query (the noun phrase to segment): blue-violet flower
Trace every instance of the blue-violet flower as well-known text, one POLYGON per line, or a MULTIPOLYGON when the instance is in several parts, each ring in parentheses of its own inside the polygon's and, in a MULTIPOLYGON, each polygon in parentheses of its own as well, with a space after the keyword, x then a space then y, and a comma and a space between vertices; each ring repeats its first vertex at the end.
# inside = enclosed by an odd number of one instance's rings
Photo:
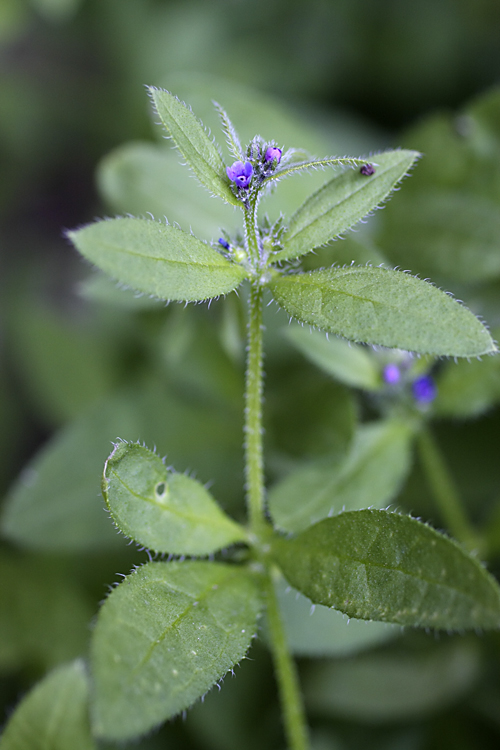
POLYGON ((239 188, 248 189, 253 173, 253 168, 250 162, 235 161, 232 166, 226 168, 228 178, 236 184, 239 188))
POLYGON ((282 154, 282 150, 277 147, 268 147, 265 153, 265 162, 271 162, 276 159, 278 164, 280 163, 282 154))
POLYGON ((389 385, 395 385, 400 381, 401 377, 401 372, 398 365, 391 363, 386 365, 383 371, 383 378, 385 383, 389 385))
POLYGON ((418 404, 429 404, 434 400, 437 394, 437 389, 434 380, 429 375, 424 375, 417 378, 412 384, 413 395, 418 404))

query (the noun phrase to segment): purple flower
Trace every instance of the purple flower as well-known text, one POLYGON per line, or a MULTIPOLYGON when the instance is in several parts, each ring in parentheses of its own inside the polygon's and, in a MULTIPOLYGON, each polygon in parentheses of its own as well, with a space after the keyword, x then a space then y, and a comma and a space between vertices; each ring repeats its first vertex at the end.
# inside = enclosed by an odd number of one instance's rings
POLYGON ((417 378, 412 384, 413 395, 418 404, 429 404, 434 400, 437 394, 437 389, 434 381, 429 375, 424 375, 417 378))
POLYGON ((230 250, 230 244, 223 238, 219 238, 218 242, 224 249, 229 250, 230 250))
POLYGON ((391 385, 395 385, 400 381, 401 377, 401 373, 398 365, 393 363, 386 365, 383 371, 383 378, 386 384, 391 385))
POLYGON ((236 184, 238 188, 248 189, 253 173, 253 168, 250 162, 235 161, 232 166, 226 168, 228 178, 236 184))
POLYGON ((375 167, 371 164, 368 163, 363 165, 360 169, 360 174, 364 176, 370 176, 374 174, 375 172, 375 167))
POLYGON ((271 162, 277 159, 277 165, 281 162, 282 150, 277 147, 269 146, 265 153, 265 162, 271 162))

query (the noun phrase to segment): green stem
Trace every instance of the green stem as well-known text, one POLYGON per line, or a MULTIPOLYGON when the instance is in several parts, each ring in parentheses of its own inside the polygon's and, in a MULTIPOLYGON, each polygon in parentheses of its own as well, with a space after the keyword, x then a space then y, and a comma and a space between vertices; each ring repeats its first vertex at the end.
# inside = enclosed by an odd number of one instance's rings
POLYGON ((429 428, 423 426, 419 433, 417 444, 422 465, 428 482, 444 521, 455 538, 462 543, 469 549, 478 549, 479 541, 477 534, 469 521, 463 508, 459 493, 436 441, 429 428))
POLYGON ((267 577, 267 615, 272 648, 272 652, 282 708, 285 731, 290 750, 308 750, 309 744, 306 719, 295 662, 290 656, 271 573, 270 571, 267 577))
POLYGON ((248 344, 246 378, 245 407, 245 461, 247 504, 251 529, 258 534, 265 523, 264 510, 264 475, 262 431, 263 357, 262 288, 257 281, 253 281, 251 285, 248 333, 248 344))

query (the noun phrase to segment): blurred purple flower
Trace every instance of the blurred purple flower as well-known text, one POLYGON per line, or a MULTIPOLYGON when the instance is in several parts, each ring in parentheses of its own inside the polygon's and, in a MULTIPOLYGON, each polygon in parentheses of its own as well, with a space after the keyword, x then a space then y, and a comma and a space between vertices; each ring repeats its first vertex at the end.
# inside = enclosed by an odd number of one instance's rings
POLYGON ((265 154, 265 162, 271 162, 276 159, 278 164, 280 163, 282 154, 282 150, 277 147, 268 147, 265 154))
POLYGON ((437 389, 434 380, 429 375, 423 375, 416 379, 412 384, 413 395, 418 404, 429 404, 434 400, 437 394, 437 389))
POLYGON ((232 181, 240 188, 247 189, 251 180, 253 172, 253 168, 250 162, 235 161, 232 166, 226 168, 228 178, 232 181))
POLYGON ((383 371, 383 378, 386 384, 391 385, 395 385, 400 381, 401 377, 401 373, 398 365, 393 363, 386 365, 383 371))
POLYGON ((363 165, 360 169, 360 174, 364 176, 370 176, 374 174, 375 172, 375 167, 371 164, 368 163, 363 165))

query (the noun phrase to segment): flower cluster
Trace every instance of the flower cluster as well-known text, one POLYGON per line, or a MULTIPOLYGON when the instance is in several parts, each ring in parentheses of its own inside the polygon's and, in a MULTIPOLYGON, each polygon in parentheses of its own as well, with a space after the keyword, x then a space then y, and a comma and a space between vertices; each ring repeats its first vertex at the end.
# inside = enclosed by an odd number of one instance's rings
POLYGON ((262 144, 255 140, 248 148, 247 157, 253 161, 235 161, 231 166, 226 168, 226 172, 229 179, 240 190, 247 191, 250 187, 255 176, 262 181, 263 177, 278 166, 282 157, 282 150, 274 145, 270 145, 264 151, 262 144))

